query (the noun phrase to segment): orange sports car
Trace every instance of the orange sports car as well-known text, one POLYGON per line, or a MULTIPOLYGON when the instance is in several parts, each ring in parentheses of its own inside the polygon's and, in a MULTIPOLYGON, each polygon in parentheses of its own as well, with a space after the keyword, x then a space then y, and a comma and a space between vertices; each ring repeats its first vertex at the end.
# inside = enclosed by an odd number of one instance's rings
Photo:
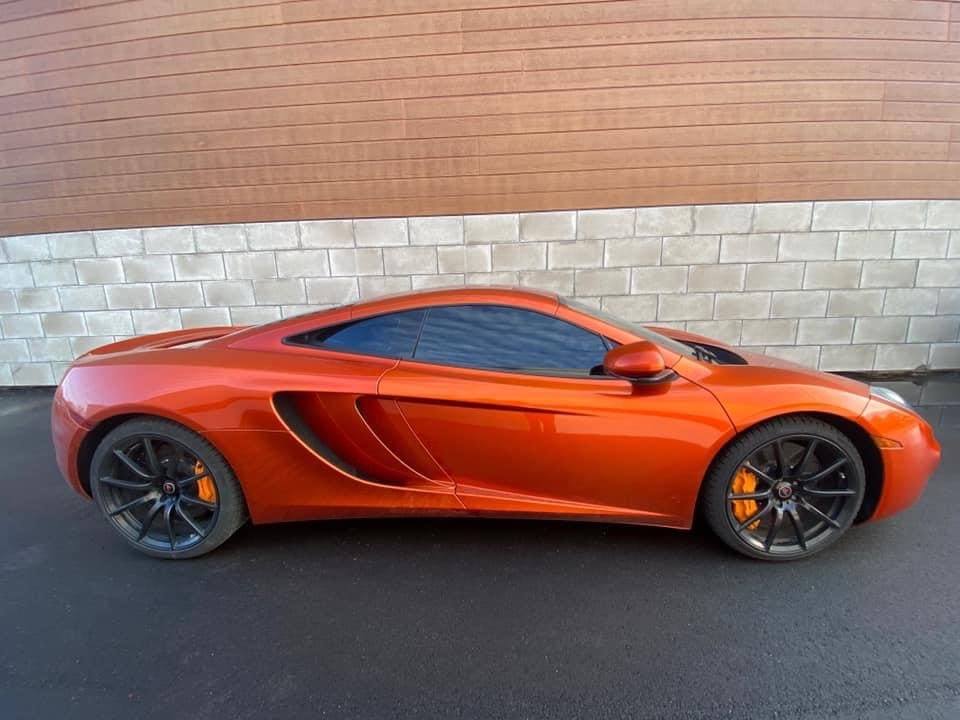
POLYGON ((739 350, 691 333, 638 326, 550 294, 514 289, 470 288, 413 293, 350 305, 250 328, 221 327, 170 332, 109 344, 79 358, 67 372, 54 398, 52 428, 58 465, 74 490, 93 499, 112 527, 133 547, 155 557, 189 559, 223 544, 248 518, 256 523, 347 517, 457 515, 584 519, 689 529, 698 513, 725 544, 750 557, 779 561, 805 557, 832 545, 852 524, 884 518, 915 503, 939 460, 940 449, 929 425, 892 391, 739 350))

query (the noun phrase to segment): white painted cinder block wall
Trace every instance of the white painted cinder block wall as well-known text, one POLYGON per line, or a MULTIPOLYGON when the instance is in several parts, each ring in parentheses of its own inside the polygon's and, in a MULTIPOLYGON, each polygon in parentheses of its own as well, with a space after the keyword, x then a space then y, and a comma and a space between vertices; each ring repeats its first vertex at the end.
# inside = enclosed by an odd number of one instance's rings
POLYGON ((551 290, 596 304, 629 320, 680 327, 821 369, 898 370, 960 368, 960 200, 775 203, 611 209, 499 215, 340 220, 136 229, 9 237, 0 241, 0 385, 47 385, 56 383, 72 359, 96 346, 133 335, 204 325, 251 324, 403 290, 472 284, 520 285, 551 290))

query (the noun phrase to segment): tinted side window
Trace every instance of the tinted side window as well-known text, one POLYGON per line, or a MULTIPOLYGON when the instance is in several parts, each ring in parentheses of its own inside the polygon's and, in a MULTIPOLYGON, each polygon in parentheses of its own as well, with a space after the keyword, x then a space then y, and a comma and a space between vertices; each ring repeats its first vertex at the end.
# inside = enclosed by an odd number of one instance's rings
POLYGON ((293 342, 325 348, 379 356, 408 358, 412 355, 425 311, 421 310, 410 310, 367 318, 311 332, 291 339, 293 342))
POLYGON ((531 311, 497 306, 471 305, 433 308, 428 311, 414 357, 418 360, 453 365, 494 369, 532 371, 540 370, 571 371, 587 374, 591 368, 602 363, 606 347, 600 336, 562 320, 531 311))

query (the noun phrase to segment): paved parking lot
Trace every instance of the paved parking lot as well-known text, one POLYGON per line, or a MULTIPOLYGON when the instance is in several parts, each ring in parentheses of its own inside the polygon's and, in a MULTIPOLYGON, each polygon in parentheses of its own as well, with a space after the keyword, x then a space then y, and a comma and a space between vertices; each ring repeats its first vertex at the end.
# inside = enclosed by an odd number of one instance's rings
POLYGON ((960 482, 960 381, 925 386, 900 385, 935 423, 946 454, 919 506, 893 520, 856 529, 835 548, 809 561, 783 565, 760 564, 734 556, 703 532, 691 533, 593 524, 464 520, 353 521, 246 528, 213 556, 172 564, 139 556, 113 535, 91 506, 68 490, 55 469, 48 429, 50 390, 0 391, 0 718, 219 718, 346 717, 531 718, 554 717, 694 718, 960 718, 960 523, 956 512, 960 482))

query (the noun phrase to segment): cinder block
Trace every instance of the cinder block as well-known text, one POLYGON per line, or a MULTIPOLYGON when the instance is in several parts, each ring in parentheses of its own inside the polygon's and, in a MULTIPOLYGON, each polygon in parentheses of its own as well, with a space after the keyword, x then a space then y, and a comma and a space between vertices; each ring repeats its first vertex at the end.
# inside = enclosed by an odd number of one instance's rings
POLYGON ((838 232, 808 232, 806 233, 783 233, 780 237, 780 247, 778 259, 782 261, 787 260, 832 260, 836 257, 838 238, 838 232))
POLYGON ((694 226, 694 234, 733 234, 750 232, 754 210, 754 204, 720 204, 718 205, 703 205, 695 206, 693 210, 694 226))
POLYGON ((660 258, 661 241, 659 237, 635 237, 633 238, 612 239, 604 241, 603 258, 604 267, 654 266, 659 264, 660 258))
POLYGON ((519 284, 519 277, 517 271, 502 271, 500 272, 474 273, 467 273, 465 280, 467 285, 490 286, 490 285, 511 286, 519 284))
POLYGON ((14 385, 23 386, 51 386, 56 384, 50 363, 32 363, 14 364, 11 367, 13 381, 14 385))
POLYGON ((871 370, 874 365, 876 353, 876 345, 868 344, 863 345, 835 346, 826 346, 821 349, 820 360, 820 369, 827 371, 860 371, 871 370))
POLYGON ((802 317, 823 317, 826 313, 829 295, 828 291, 785 291, 783 292, 774 292, 772 297, 771 312, 771 317, 777 318, 802 317))
POLYGON ((807 262, 803 284, 804 289, 848 289, 858 288, 861 271, 861 261, 825 261, 821 262, 807 262))
POLYGON ((406 218, 379 218, 377 219, 354 220, 354 234, 357 247, 378 247, 408 245, 408 228, 406 218))
POLYGON ((211 254, 173 255, 173 262, 176 280, 216 280, 225 278, 225 273, 222 255, 218 253, 211 254))
POLYGON ((521 272, 519 278, 520 285, 557 293, 562 296, 574 296, 574 273, 573 269, 563 270, 533 271, 521 272))
POLYGON ((616 295, 622 295, 629 292, 630 276, 630 269, 579 269, 575 271, 575 296, 616 295))
POLYGON ((798 321, 797 344, 804 345, 850 344, 854 327, 854 318, 802 318, 798 321))
POLYGON ((124 258, 122 260, 124 275, 127 282, 149 282, 172 281, 174 277, 173 269, 170 256, 161 255, 124 258))
POLYGON ((690 267, 688 273, 688 291, 693 292, 714 292, 719 291, 726 292, 743 290, 746 266, 742 264, 726 264, 722 265, 695 265, 690 267))
POLYGON ((280 307, 276 306, 261 306, 259 307, 235 307, 230 309, 231 324, 238 326, 258 325, 281 319, 280 307))
POLYGON ((932 369, 956 369, 960 368, 960 343, 950 343, 942 344, 938 343, 931 345, 929 357, 929 364, 932 369))
POLYGON ((97 255, 101 256, 120 257, 139 255, 143 254, 144 250, 142 230, 138 229, 124 229, 120 230, 106 230, 94 232, 94 242, 97 255))
POLYGON ((169 227, 149 228, 143 230, 143 238, 145 253, 153 254, 192 253, 196 251, 193 226, 170 226, 169 227))
POLYGON ((297 304, 293 305, 284 305, 280 307, 282 317, 286 319, 292 317, 300 316, 326 309, 337 307, 337 304, 297 304))
POLYGON ((465 278, 463 274, 440 274, 436 275, 415 275, 411 277, 413 290, 430 289, 434 289, 450 287, 457 287, 465 285, 465 278))
MULTIPOLYGON (((331 276, 380 275, 384 274, 383 252, 381 248, 352 248, 348 249, 332 249, 328 251, 331 271, 331 276)), ((462 254, 462 247, 456 247, 454 251, 462 254)))
POLYGON ((937 308, 937 313, 942 315, 945 314, 960 314, 960 288, 942 288, 939 292, 939 300, 937 308))
POLYGON ((437 247, 439 272, 445 274, 482 273, 491 271, 492 267, 491 245, 469 245, 462 247, 437 247))
POLYGON ((928 201, 902 200, 873 201, 869 228, 874 229, 900 229, 921 228, 925 226, 928 201))
POLYGON ((69 340, 74 358, 79 357, 95 349, 114 342, 114 336, 95 336, 87 337, 70 337, 69 340))
POLYGON ((243 306, 255 304, 252 283, 247 280, 233 280, 229 281, 211 281, 202 283, 205 302, 206 306, 221 307, 227 307, 233 305, 243 306))
POLYGON ((464 240, 463 220, 462 216, 437 216, 435 217, 413 217, 408 220, 408 226, 411 244, 423 246, 456 245, 463 244, 464 240))
POLYGON ((936 315, 939 296, 938 290, 934 289, 906 288, 908 289, 891 289, 886 291, 883 311, 883 315, 936 315))
POLYGON ((328 259, 328 250, 301 250, 299 251, 278 251, 276 255, 278 277, 326 277, 330 275, 330 269, 328 259))
POLYGON ((30 265, 33 276, 33 284, 38 287, 58 287, 77 284, 77 277, 73 261, 63 260, 61 261, 51 261, 31 262, 30 265))
POLYGON ((903 342, 906 338, 908 318, 904 317, 860 317, 855 319, 855 328, 853 336, 853 343, 896 343, 903 342))
POLYGON ((9 363, 17 363, 28 362, 30 358, 27 341, 24 339, 0 339, 0 362, 9 363))
MULTIPOLYGON (((277 265, 276 256, 273 251, 226 253, 223 256, 226 278, 231 280, 238 279, 265 279, 277 277, 277 265)), ((284 250, 280 254, 286 254, 284 250)))
MULTIPOLYGON (((301 304, 306 302, 305 280, 298 278, 291 279, 267 280, 256 280, 253 284, 255 300, 258 305, 265 305, 301 304)), ((355 281, 349 281, 355 285, 355 281)))
POLYGON ((892 254, 894 231, 877 230, 873 231, 862 231, 840 232, 837 251, 837 260, 854 259, 883 259, 890 258, 892 254))
POLYGON ((879 289, 869 290, 834 290, 830 292, 830 296, 827 313, 830 316, 838 317, 843 316, 850 317, 873 316, 882 314, 882 310, 884 298, 884 291, 879 289))
POLYGON ((743 319, 766 318, 770 316, 771 302, 771 292, 744 292, 742 293, 717 293, 716 300, 715 319, 721 320, 726 319, 743 319))
POLYGON ((44 308, 48 310, 62 309, 66 311, 77 311, 106 309, 107 305, 103 286, 94 286, 67 287, 59 289, 59 307, 44 308))
POLYGON ((808 367, 814 368, 818 367, 821 348, 818 344, 811 346, 768 346, 763 349, 763 354, 767 355, 808 367))
POLYGON ((874 287, 905 288, 913 286, 917 271, 917 260, 889 260, 887 261, 864 261, 860 284, 864 288, 874 287))
MULTIPOLYGON (((366 276, 358 279, 360 298, 364 299, 378 297, 391 294, 405 292, 412 289, 412 285, 410 277, 392 277, 366 276)), ((308 297, 310 291, 308 286, 308 297)))
POLYGON ((659 299, 657 319, 669 321, 712 319, 714 310, 714 295, 710 293, 690 293, 682 295, 662 295, 659 299))
POLYGON ((798 319, 755 319, 755 320, 742 320, 741 343, 748 345, 789 345, 795 343, 798 325, 798 319))
POLYGON ((194 235, 197 251, 201 253, 210 253, 230 251, 242 251, 247 249, 246 232, 243 224, 231 224, 227 225, 203 225, 194 227, 194 235))
POLYGON ((586 268, 597 268, 603 264, 604 240, 580 240, 567 242, 551 242, 548 246, 548 268, 553 269, 586 268))
POLYGON ((29 263, 6 263, 0 264, 0 288, 13 288, 32 287, 34 283, 29 263))
POLYGON ((515 214, 496 214, 494 215, 470 215, 464 216, 464 236, 466 244, 510 243, 519 241, 519 216, 515 214))
POLYGON ((519 215, 519 237, 521 241, 573 240, 576 236, 576 211, 563 211, 561 212, 550 212, 524 213, 519 215))
POLYGON ((814 203, 812 222, 812 230, 859 230, 868 226, 871 206, 870 201, 829 201, 814 203))
POLYGON ((944 230, 897 230, 895 236, 893 258, 940 258, 945 257, 949 240, 949 232, 944 230))
POLYGON ((693 207, 688 205, 681 206, 655 207, 636 208, 635 230, 633 234, 637 236, 674 236, 690 234, 693 232, 693 207))
POLYGON ((724 343, 736 346, 740 344, 741 331, 744 321, 738 320, 706 320, 702 321, 691 321, 686 324, 686 330, 692 333, 699 334, 724 343))
POLYGON ((147 284, 108 285, 105 289, 108 308, 113 309, 138 309, 155 307, 151 286, 147 284))
MULTIPOLYGON (((15 291, 11 290, 0 290, 0 314, 11 313, 18 313, 18 308, 15 291)), ((46 310, 56 310, 60 307, 44 308, 46 310)), ((52 292, 47 289, 43 289, 39 292, 52 292)), ((20 292, 32 290, 30 289, 25 289, 20 292)))
POLYGON ((46 235, 29 235, 27 236, 14 236, 3 238, 2 242, 8 262, 18 262, 44 260, 50 259, 51 255, 46 235))
POLYGON ((306 284, 308 303, 331 304, 340 305, 356 301, 359 297, 357 280, 353 278, 319 278, 308 280, 306 284))
POLYGON ((652 322, 656 319, 658 295, 645 295, 604 296, 602 302, 603 310, 626 320, 634 322, 652 322))
POLYGON ((945 316, 935 317, 911 317, 907 336, 907 342, 951 343, 960 340, 960 316, 945 316))
POLYGON ((159 283, 153 285, 156 307, 161 308, 171 307, 176 308, 203 306, 203 300, 202 291, 200 282, 173 282, 171 283, 159 283))
POLYGON ((930 200, 928 207, 926 221, 926 228, 945 229, 955 229, 960 228, 960 200, 930 200))
POLYGON ((40 321, 39 315, 32 313, 23 313, 25 314, 7 315, 0 317, 0 326, 3 338, 30 338, 43 337, 44 333, 40 321))
POLYGON ((52 234, 47 236, 51 257, 55 259, 70 259, 92 257, 96 255, 92 232, 72 232, 52 234))
POLYGON ((41 315, 41 323, 45 335, 49 337, 58 337, 80 335, 88 335, 83 313, 77 312, 60 312, 58 313, 45 313, 41 315))
MULTIPOLYGON (((0 386, 13 386, 13 377, 10 364, 6 363, 0 363, 0 386)), ((0 248, 0 255, 2 255, 2 248, 0 248)), ((0 262, 2 262, 2 258, 0 258, 0 262)))
POLYGON ((299 222, 301 245, 305 248, 347 248, 355 246, 352 220, 321 220, 319 221, 303 221, 299 222))
POLYGON ((802 232, 809 231, 811 227, 812 209, 812 204, 808 202, 800 202, 796 203, 757 203, 752 226, 752 232, 756 233, 775 232, 802 232))
POLYGON ((930 344, 895 344, 891 345, 878 345, 874 368, 876 370, 915 370, 925 366, 930 352, 930 344))
POLYGON ((947 259, 943 260, 920 260, 917 274, 916 285, 920 287, 955 287, 960 286, 960 259, 947 259))
POLYGON ((177 330, 181 328, 181 320, 178 309, 153 309, 149 310, 131 310, 135 333, 141 335, 177 330))
POLYGON ((546 243, 535 243, 531 242, 520 244, 498 244, 493 246, 492 261, 494 271, 529 270, 546 269, 546 243))
POLYGON ((737 263, 772 262, 777 260, 779 247, 779 237, 776 233, 764 234, 723 235, 721 239, 720 258, 720 263, 737 263))
POLYGON ((180 310, 181 322, 183 328, 192 328, 216 326, 228 326, 231 324, 229 310, 223 306, 216 308, 188 308, 180 310))
POLYGON ((687 266, 675 266, 673 267, 641 267, 633 268, 631 272, 631 294, 656 293, 682 293, 686 291, 687 273, 687 266))
POLYGON ((585 239, 623 238, 631 236, 634 232, 636 214, 634 208, 623 208, 621 209, 583 210, 578 212, 577 221, 577 239, 585 239))
POLYGON ((960 258, 960 230, 955 230, 950 232, 950 241, 947 254, 947 258, 960 258))
POLYGON ((664 237, 662 241, 661 265, 678 265, 709 264, 718 263, 720 239, 719 235, 699 235, 691 236, 664 237))
POLYGON ((122 263, 120 258, 102 258, 98 259, 79 259, 75 261, 76 274, 80 284, 99 284, 120 283, 124 282, 122 263))
MULTIPOLYGON (((15 294, 19 312, 54 312, 61 309, 60 302, 56 288, 49 287, 45 288, 24 288, 9 292, 11 297, 15 294)), ((64 288, 64 290, 71 289, 75 290, 80 288, 64 288)))
POLYGON ((298 227, 296 222, 269 222, 261 223, 246 224, 245 229, 249 250, 271 250, 294 249, 299 247, 298 227))
POLYGON ((401 247, 397 248, 384 248, 383 255, 385 273, 391 275, 436 274, 438 270, 437 249, 433 247, 401 247))
POLYGON ((121 311, 96 311, 84 313, 87 327, 91 335, 98 336, 131 335, 133 331, 132 317, 129 310, 121 311))
POLYGON ((36 362, 50 362, 55 361, 59 362, 70 361, 74 359, 68 338, 36 338, 28 340, 28 345, 31 359, 36 362))
POLYGON ((753 264, 747 267, 745 286, 747 290, 783 290, 798 289, 802 287, 805 265, 801 262, 781 262, 779 263, 763 263, 753 264))

